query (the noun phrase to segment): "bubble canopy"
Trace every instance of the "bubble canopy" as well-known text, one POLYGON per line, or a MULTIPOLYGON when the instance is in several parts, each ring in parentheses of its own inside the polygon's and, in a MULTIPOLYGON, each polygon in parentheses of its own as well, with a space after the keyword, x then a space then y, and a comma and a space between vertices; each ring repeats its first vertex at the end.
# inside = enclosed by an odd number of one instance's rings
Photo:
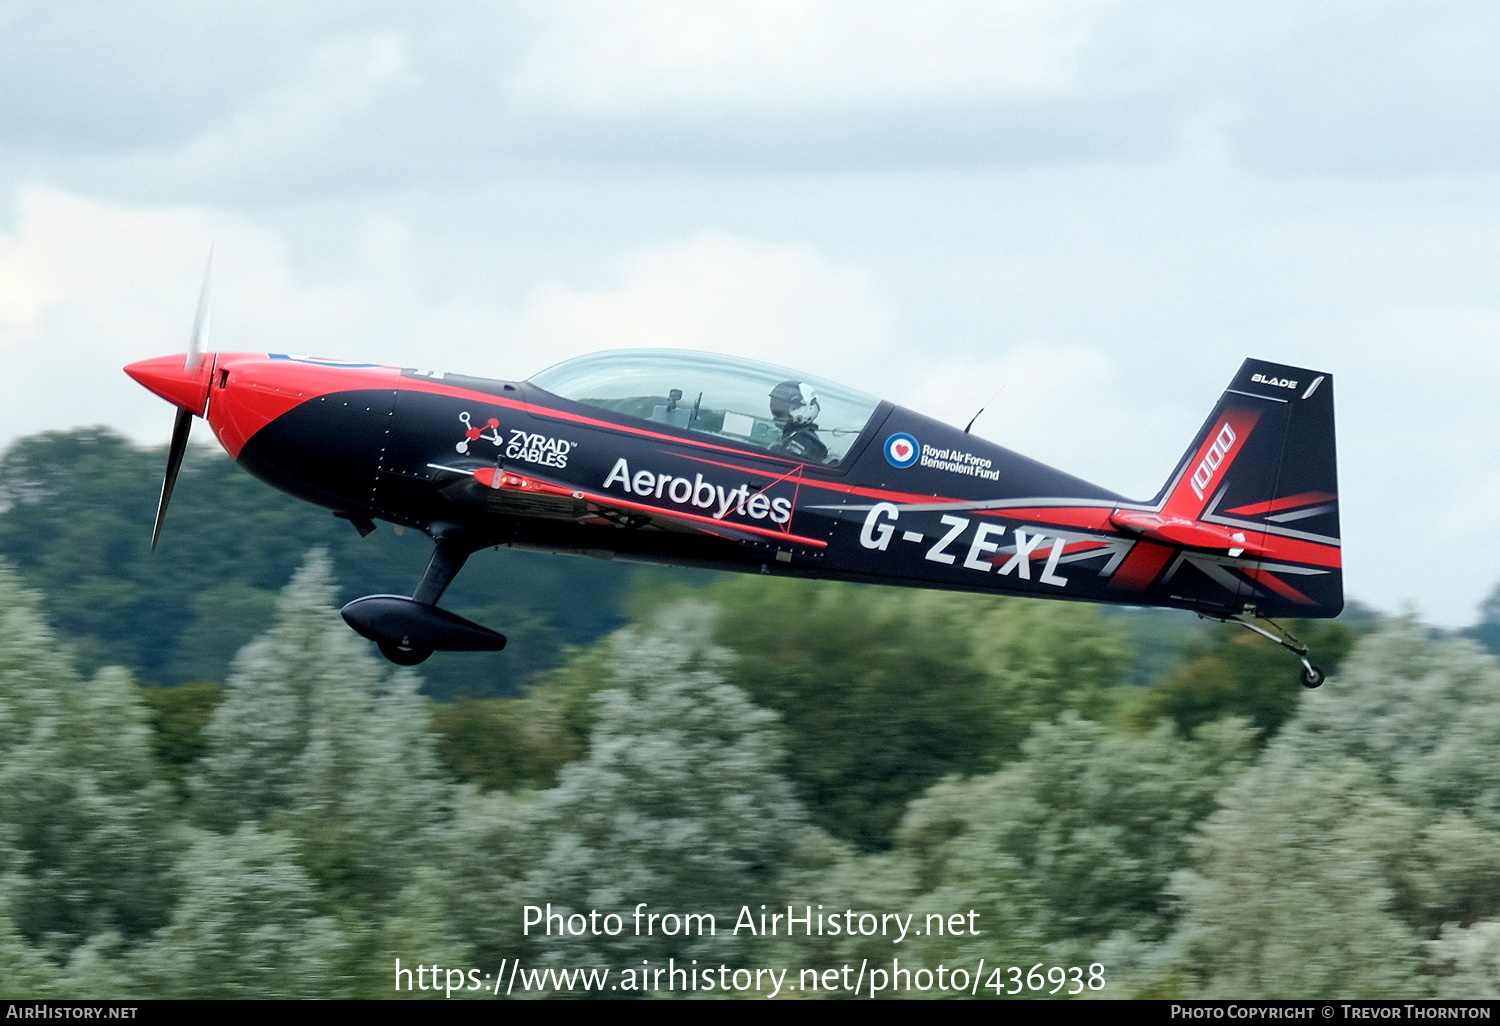
POLYGON ((556 396, 608 411, 826 465, 839 464, 874 415, 880 400, 840 385, 776 366, 720 355, 676 350, 654 349, 609 351, 568 360, 532 376, 529 383, 556 396), (789 418, 783 401, 779 418, 773 411, 772 392, 792 396, 797 409, 789 418))

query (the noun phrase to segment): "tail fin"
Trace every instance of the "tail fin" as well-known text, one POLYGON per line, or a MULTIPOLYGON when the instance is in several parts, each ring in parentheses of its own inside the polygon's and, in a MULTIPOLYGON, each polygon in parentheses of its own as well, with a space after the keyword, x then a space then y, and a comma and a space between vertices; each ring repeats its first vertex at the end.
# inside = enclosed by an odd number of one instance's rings
POLYGON ((1334 425, 1333 382, 1329 374, 1247 359, 1148 512, 1118 511, 1114 518, 1118 526, 1179 549, 1176 561, 1149 587, 1170 605, 1190 604, 1206 610, 1252 611, 1263 616, 1335 617, 1343 604, 1334 425))

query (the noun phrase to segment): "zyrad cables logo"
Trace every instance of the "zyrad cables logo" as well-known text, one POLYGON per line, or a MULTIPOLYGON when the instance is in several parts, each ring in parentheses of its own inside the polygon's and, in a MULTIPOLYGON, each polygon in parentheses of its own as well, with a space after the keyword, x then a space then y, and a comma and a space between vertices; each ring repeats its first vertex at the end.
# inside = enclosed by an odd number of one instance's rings
POLYGON ((896 469, 905 469, 914 465, 921 457, 921 446, 912 435, 904 433, 894 433, 886 439, 883 449, 886 460, 896 469))

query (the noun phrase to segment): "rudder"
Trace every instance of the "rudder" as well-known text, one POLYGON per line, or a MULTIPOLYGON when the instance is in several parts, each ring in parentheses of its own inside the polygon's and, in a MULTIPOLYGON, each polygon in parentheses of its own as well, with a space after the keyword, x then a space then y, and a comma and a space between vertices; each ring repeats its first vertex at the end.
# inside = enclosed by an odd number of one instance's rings
POLYGON ((1175 528, 1190 549, 1155 587, 1167 589, 1174 605, 1201 595, 1203 609, 1237 605, 1263 616, 1335 617, 1343 607, 1332 375, 1253 359, 1244 362, 1153 505, 1158 519, 1175 528), (1225 539, 1224 556, 1195 551, 1194 534, 1225 539))

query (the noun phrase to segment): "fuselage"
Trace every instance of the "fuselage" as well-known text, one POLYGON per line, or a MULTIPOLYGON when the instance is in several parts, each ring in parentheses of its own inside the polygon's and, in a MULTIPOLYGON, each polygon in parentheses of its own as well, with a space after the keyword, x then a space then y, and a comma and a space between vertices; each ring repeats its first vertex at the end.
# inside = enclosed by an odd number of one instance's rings
MULTIPOLYGON (((1135 502, 889 402, 850 400, 845 414, 834 396, 825 399, 820 421, 800 425, 734 399, 716 405, 689 381, 669 381, 650 395, 604 400, 583 392, 571 398, 531 384, 273 354, 219 353, 188 373, 174 356, 131 366, 131 374, 182 408, 205 418, 229 455, 267 483, 358 522, 380 520, 432 532, 436 525, 457 525, 488 543, 777 574, 1234 612, 1252 605, 1264 615, 1324 615, 1341 589, 1337 540, 1311 531, 1268 531, 1263 517, 1216 505, 1214 525, 1172 514, 1173 481, 1152 501, 1135 502), (1296 588, 1264 585, 1268 558, 1302 567, 1296 588)), ((1175 480, 1218 471, 1211 446, 1185 456, 1175 480)))

